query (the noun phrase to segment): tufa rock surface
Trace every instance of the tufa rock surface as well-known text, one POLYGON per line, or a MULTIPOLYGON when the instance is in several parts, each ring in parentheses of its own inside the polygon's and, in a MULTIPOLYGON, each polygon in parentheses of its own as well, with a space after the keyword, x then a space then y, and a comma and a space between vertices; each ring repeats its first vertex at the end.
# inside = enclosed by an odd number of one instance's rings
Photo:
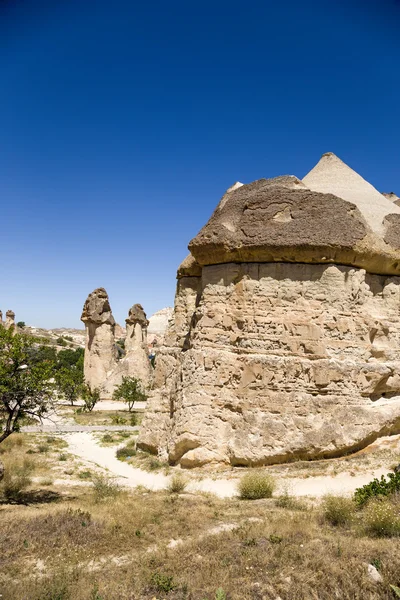
POLYGON ((167 456, 171 463, 190 468, 208 463, 257 466, 301 458, 336 457, 363 447, 382 435, 400 433, 400 209, 332 154, 327 154, 303 180, 286 176, 231 188, 223 197, 208 223, 189 244, 191 253, 179 267, 174 313, 165 337, 165 345, 158 354, 151 397, 138 439, 138 447, 167 456))

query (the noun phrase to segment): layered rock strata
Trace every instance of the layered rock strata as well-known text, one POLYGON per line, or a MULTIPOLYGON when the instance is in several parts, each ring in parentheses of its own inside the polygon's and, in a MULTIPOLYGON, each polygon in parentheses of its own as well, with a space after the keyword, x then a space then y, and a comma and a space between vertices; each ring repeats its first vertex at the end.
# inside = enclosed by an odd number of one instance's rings
POLYGON ((328 153, 302 181, 292 176, 234 186, 225 194, 208 223, 188 245, 191 253, 179 268, 173 320, 166 335, 166 344, 157 357, 153 393, 137 444, 144 449, 165 455, 171 463, 189 467, 210 463, 225 463, 235 465, 262 465, 294 459, 338 456, 365 446, 379 436, 400 432, 400 208, 382 195, 336 157, 328 153))

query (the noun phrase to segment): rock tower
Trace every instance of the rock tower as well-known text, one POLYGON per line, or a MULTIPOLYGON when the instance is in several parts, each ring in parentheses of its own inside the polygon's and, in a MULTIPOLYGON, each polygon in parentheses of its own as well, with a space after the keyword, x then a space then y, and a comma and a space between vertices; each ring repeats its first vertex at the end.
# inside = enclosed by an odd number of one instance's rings
POLYGON ((15 313, 11 310, 7 310, 6 315, 5 328, 8 329, 15 327, 15 313))
POLYGON ((329 152, 302 181, 292 176, 262 179, 246 185, 237 183, 225 193, 207 224, 189 244, 190 254, 179 267, 173 319, 166 335, 166 344, 157 357, 153 392, 137 443, 140 448, 165 454, 171 463, 189 467, 210 463, 254 466, 286 461, 296 457, 317 458, 337 456, 361 448, 380 436, 400 432, 400 207, 383 195, 334 155, 329 152))
POLYGON ((97 388, 102 389, 108 375, 114 367, 116 362, 116 354, 114 334, 115 322, 111 309, 107 292, 104 288, 96 288, 88 297, 84 305, 81 319, 84 323, 86 328, 86 339, 84 365, 85 380, 91 389, 97 388))
POLYGON ((107 292, 104 288, 98 288, 89 295, 84 305, 81 319, 86 325, 86 340, 84 366, 85 380, 91 389, 99 388, 103 398, 111 398, 114 390, 122 381, 122 376, 136 376, 142 383, 146 388, 150 382, 151 368, 148 358, 148 352, 146 342, 146 335, 148 322, 144 310, 140 304, 135 304, 130 310, 126 321, 127 327, 124 358, 117 360, 117 352, 115 342, 115 322, 111 309, 107 292))

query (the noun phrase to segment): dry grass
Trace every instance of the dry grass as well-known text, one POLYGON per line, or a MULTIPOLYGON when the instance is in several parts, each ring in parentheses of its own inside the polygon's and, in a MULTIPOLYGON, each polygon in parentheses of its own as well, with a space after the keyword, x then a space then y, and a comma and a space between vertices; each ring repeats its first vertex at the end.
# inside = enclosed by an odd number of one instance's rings
POLYGON ((222 590, 228 600, 256 600, 281 598, 285 600, 333 599, 371 600, 393 598, 390 584, 400 586, 400 539, 367 537, 354 529, 333 528, 320 520, 320 511, 309 509, 301 511, 276 508, 274 500, 259 500, 247 503, 199 495, 138 492, 129 494, 124 492, 108 500, 96 503, 91 492, 87 491, 73 501, 32 507, 9 506, 1 508, 0 533, 2 548, 0 559, 0 593, 8 600, 147 600, 167 598, 174 600, 215 600, 218 589, 222 590), (367 576, 367 563, 379 564, 383 584, 373 583, 367 576), (171 545, 171 540, 182 540, 182 544, 171 545))

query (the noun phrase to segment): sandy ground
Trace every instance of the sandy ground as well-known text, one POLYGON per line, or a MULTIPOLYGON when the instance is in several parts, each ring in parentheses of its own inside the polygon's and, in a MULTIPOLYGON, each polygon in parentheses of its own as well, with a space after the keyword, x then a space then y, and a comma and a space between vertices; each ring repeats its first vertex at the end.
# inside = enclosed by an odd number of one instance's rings
MULTIPOLYGON (((116 481, 122 486, 131 487, 143 486, 151 490, 158 490, 166 487, 171 477, 160 473, 147 472, 118 460, 115 455, 116 447, 101 447, 92 434, 84 432, 78 432, 65 435, 71 453, 109 471, 111 475, 116 477, 116 481)), ((278 492, 287 489, 293 496, 303 496, 320 497, 328 493, 341 494, 351 494, 355 489, 388 472, 388 468, 381 468, 355 475, 345 472, 333 477, 329 475, 300 478, 295 477, 278 480, 278 492)), ((205 478, 200 481, 190 481, 186 487, 187 491, 198 491, 214 493, 220 497, 232 497, 237 494, 237 478, 227 479, 221 478, 215 479, 205 478)), ((183 475, 190 480, 190 472, 183 475)))

